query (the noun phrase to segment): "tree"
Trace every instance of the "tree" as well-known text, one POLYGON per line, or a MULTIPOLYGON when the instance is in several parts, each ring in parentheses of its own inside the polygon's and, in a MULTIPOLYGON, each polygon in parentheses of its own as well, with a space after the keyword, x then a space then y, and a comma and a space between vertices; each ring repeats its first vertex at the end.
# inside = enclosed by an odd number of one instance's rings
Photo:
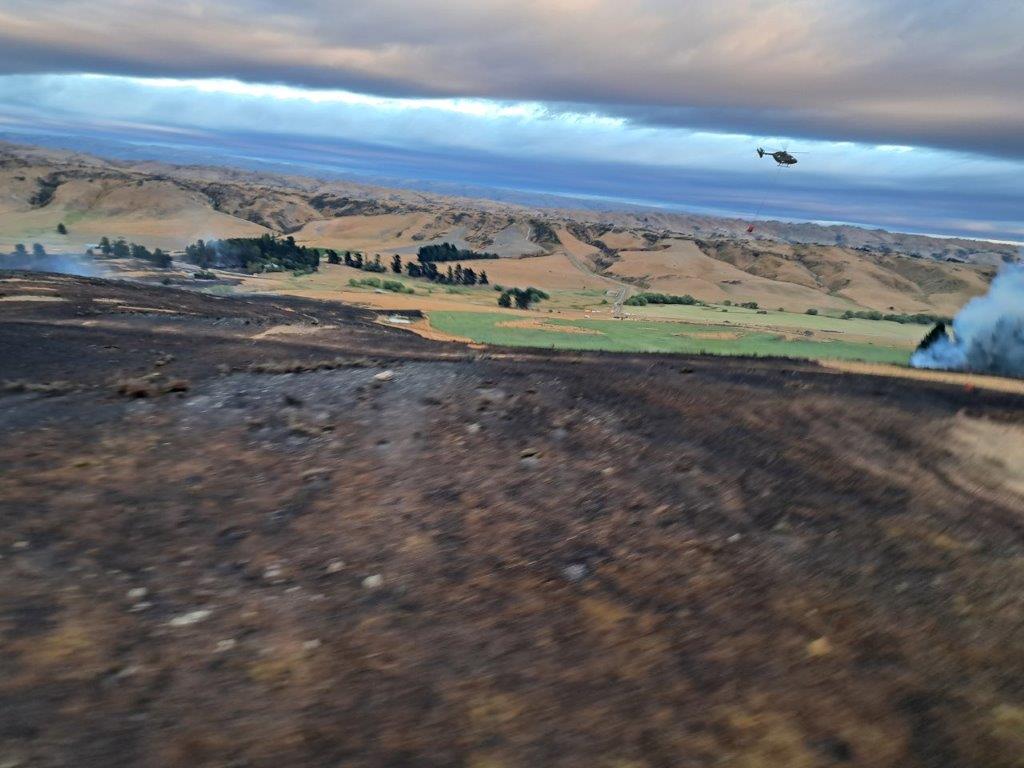
POLYGON ((517 288, 514 292, 513 297, 517 308, 524 309, 529 309, 532 299, 532 297, 529 291, 522 291, 517 288))
POLYGON ((394 254, 391 265, 392 272, 399 275, 402 273, 402 262, 401 258, 399 254, 394 254))
POLYGON ((152 255, 146 247, 142 245, 134 243, 131 243, 129 247, 129 252, 132 258, 144 260, 152 260, 152 255))
MULTIPOLYGON (((375 255, 374 260, 374 264, 375 268, 381 268, 381 256, 379 253, 375 255)), ((383 271, 378 269, 377 271, 383 271)))
POLYGON ((112 252, 112 246, 110 241, 107 236, 102 236, 99 244, 101 253, 106 256, 110 256, 112 252))
POLYGON ((22 243, 15 244, 15 254, 21 256, 26 256, 27 254, 26 246, 22 243))
POLYGON ((806 314, 809 315, 818 315, 818 310, 814 308, 811 308, 806 310, 806 314))
POLYGON ((114 258, 126 258, 130 256, 130 249, 124 238, 120 238, 112 245, 112 253, 114 258))
POLYGON ((292 271, 298 274, 306 274, 317 271, 320 264, 320 250, 296 244, 293 238, 281 239, 273 235, 266 234, 256 238, 231 238, 206 242, 199 240, 185 248, 185 260, 204 269, 212 267, 231 270, 244 270, 250 273, 292 271))
POLYGON ((341 259, 339 255, 336 251, 332 249, 328 249, 327 254, 328 259, 328 263, 332 264, 337 265, 341 263, 341 259))
POLYGON ((345 251, 343 257, 344 264, 349 267, 353 266, 353 262, 352 255, 350 251, 345 251))
POLYGON ((509 291, 505 291, 500 294, 498 301, 498 305, 506 308, 510 308, 512 303, 509 291))
POLYGON ((200 239, 195 244, 191 244, 186 247, 186 258, 189 262, 199 266, 202 270, 206 270, 213 262, 215 254, 214 250, 206 245, 204 241, 200 239))
POLYGON ((488 277, 486 271, 481 271, 478 280, 479 284, 484 285, 488 285, 489 283, 488 277))
POLYGON ((62 222, 57 225, 57 232, 62 235, 67 235, 68 231, 64 223, 62 222))
POLYGON ((160 268, 169 268, 172 264, 172 259, 170 255, 159 248, 156 248, 152 253, 151 258, 155 265, 160 268))
POLYGON ((33 256, 38 257, 45 257, 46 253, 45 249, 43 245, 39 243, 33 243, 32 250, 33 256))

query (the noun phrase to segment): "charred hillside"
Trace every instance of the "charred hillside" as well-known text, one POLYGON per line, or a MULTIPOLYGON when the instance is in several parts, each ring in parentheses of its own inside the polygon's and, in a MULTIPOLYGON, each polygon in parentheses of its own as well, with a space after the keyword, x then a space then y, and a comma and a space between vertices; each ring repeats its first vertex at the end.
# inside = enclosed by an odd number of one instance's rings
POLYGON ((788 361, 525 352, 439 344, 378 324, 373 313, 327 302, 282 298, 236 299, 95 279, 4 272, 0 277, 0 338, 6 383, 0 398, 0 595, 2 736, 5 758, 27 765, 676 765, 764 765, 908 767, 1011 766, 1021 752, 1019 683, 1024 673, 1019 621, 1024 582, 1024 485, 1014 472, 1024 432, 1024 399, 941 384, 842 374, 788 361))

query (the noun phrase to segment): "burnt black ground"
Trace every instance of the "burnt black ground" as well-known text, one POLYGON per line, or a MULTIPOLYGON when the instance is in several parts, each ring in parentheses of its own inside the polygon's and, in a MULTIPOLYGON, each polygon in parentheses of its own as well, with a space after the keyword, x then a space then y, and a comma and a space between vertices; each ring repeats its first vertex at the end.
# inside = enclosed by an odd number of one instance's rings
POLYGON ((1024 425, 1024 398, 936 384, 838 374, 793 361, 603 355, 471 349, 380 326, 372 314, 335 304, 278 298, 243 300, 97 280, 19 275, 0 290, 58 297, 56 302, 0 302, 0 378, 12 382, 0 399, 0 764, 43 766, 608 766, 1020 766, 1024 747, 1024 521, 1020 497, 964 469, 945 435, 958 418, 1024 425), (259 335, 279 324, 321 328, 302 335, 259 335))

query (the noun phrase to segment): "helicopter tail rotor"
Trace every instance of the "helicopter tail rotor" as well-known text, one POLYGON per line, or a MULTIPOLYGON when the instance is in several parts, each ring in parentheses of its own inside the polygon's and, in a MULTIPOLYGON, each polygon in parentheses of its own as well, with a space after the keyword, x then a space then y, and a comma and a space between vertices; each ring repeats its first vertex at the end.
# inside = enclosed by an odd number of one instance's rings
POLYGON ((759 158, 763 158, 765 154, 765 150, 763 148, 759 147, 757 149, 757 153, 759 157, 759 158))

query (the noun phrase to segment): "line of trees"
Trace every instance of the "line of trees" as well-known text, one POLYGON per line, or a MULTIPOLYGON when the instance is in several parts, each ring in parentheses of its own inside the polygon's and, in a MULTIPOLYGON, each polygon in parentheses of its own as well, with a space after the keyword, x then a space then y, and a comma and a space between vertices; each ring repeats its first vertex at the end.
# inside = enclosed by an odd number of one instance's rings
POLYGON ((464 267, 460 264, 448 265, 443 271, 433 262, 424 262, 418 263, 409 261, 405 265, 408 276, 414 278, 422 278, 435 282, 448 285, 463 285, 467 286, 488 285, 489 281, 486 271, 482 270, 478 273, 470 267, 464 267))
POLYGON ((393 255, 388 266, 383 263, 380 254, 376 254, 372 259, 356 251, 337 251, 333 249, 324 250, 329 263, 345 265, 360 270, 377 273, 384 273, 389 270, 397 275, 406 274, 411 278, 419 278, 446 285, 463 285, 467 286, 488 285, 490 281, 485 270, 478 271, 460 264, 449 265, 445 268, 438 267, 437 262, 450 262, 464 259, 473 260, 498 258, 496 254, 480 253, 467 249, 460 249, 450 243, 444 243, 419 247, 415 261, 409 260, 404 263, 399 253, 393 255))
POLYGON ((417 254, 417 261, 407 261, 403 263, 402 257, 398 254, 393 255, 388 266, 383 263, 380 254, 376 254, 372 259, 358 252, 352 251, 339 252, 328 248, 325 252, 329 264, 343 264, 350 267, 373 273, 385 273, 389 270, 396 275, 406 274, 409 278, 419 278, 446 285, 462 285, 466 286, 489 285, 489 279, 485 270, 477 271, 459 264, 449 265, 442 270, 431 260, 424 261, 423 254, 417 254))
POLYGON ((388 270, 382 263, 380 254, 376 254, 372 260, 365 256, 361 253, 352 251, 345 251, 341 253, 333 249, 328 249, 325 251, 327 258, 329 264, 343 264, 350 267, 370 272, 379 273, 384 273, 388 270))
POLYGON ((630 306, 645 306, 649 304, 670 305, 699 305, 703 307, 704 303, 688 294, 682 295, 667 294, 652 292, 641 292, 630 297, 623 303, 630 306))
POLYGON ((185 248, 185 259, 204 270, 213 267, 245 271, 251 273, 278 272, 291 270, 297 274, 307 274, 318 270, 320 261, 320 249, 298 245, 292 236, 281 238, 267 234, 257 238, 232 238, 208 241, 199 240, 185 248))
POLYGON ((880 321, 889 321, 904 324, 912 324, 931 325, 941 322, 947 323, 951 322, 950 318, 938 315, 920 313, 916 314, 895 313, 885 314, 876 310, 853 311, 847 310, 842 314, 842 319, 862 319, 880 321))
POLYGON ((444 243, 421 246, 418 250, 417 257, 421 263, 436 262, 465 261, 483 259, 498 259, 497 254, 473 251, 469 249, 460 249, 453 244, 445 242, 444 243))
MULTIPOLYGON (((129 243, 123 237, 112 241, 107 236, 103 236, 99 243, 99 250, 102 255, 109 258, 134 258, 148 261, 160 268, 169 268, 172 263, 171 255, 156 247, 152 252, 144 246, 133 242, 129 243)), ((89 249, 86 254, 95 255, 93 249, 89 249)))

